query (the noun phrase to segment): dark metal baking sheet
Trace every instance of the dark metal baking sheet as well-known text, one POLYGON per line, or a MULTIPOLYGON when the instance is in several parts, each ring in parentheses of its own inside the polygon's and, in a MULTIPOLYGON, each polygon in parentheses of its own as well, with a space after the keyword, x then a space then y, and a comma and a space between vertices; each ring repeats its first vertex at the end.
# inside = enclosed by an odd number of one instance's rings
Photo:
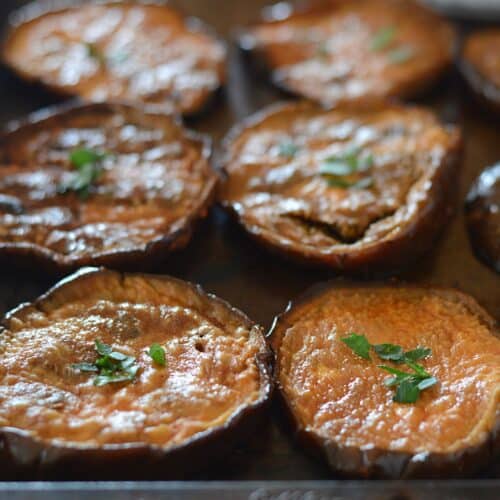
MULTIPOLYGON (((283 310, 289 301, 313 284, 333 277, 330 272, 299 267, 271 255, 257 247, 216 208, 186 250, 167 260, 156 272, 167 273, 198 283, 240 308, 256 321, 268 329, 274 316, 283 310)), ((436 88, 417 102, 434 107, 445 120, 462 124, 465 141, 464 157, 456 215, 433 250, 401 276, 403 280, 456 287, 474 296, 495 318, 500 319, 500 277, 476 260, 471 252, 465 230, 461 204, 470 183, 484 167, 500 160, 499 122, 472 101, 459 76, 453 73, 436 88)), ((195 480, 306 480, 311 481, 335 479, 324 465, 305 455, 295 447, 280 424, 279 414, 274 410, 268 426, 260 430, 251 443, 238 449, 221 465, 199 474, 195 480)), ((233 43, 229 42, 229 83, 206 112, 188 123, 194 128, 212 135, 217 144, 231 125, 263 106, 288 97, 273 88, 239 51, 233 43)), ((247 485, 236 483, 167 483, 147 484, 111 483, 105 488, 88 483, 63 486, 54 483, 11 485, 3 483, 0 487, 0 495, 18 498, 63 498, 81 490, 80 498, 114 498, 108 490, 123 490, 129 497, 156 498, 161 490, 181 498, 191 498, 205 489, 214 498, 245 498, 259 488, 267 489, 266 483, 247 485)), ((482 482, 476 479, 461 483, 417 483, 317 482, 294 486, 294 492, 317 491, 316 498, 353 494, 364 495, 386 492, 388 496, 411 492, 411 498, 499 498, 500 481, 482 482)), ((250 23, 270 0, 177 0, 172 3, 212 24, 219 33, 230 41, 236 27, 250 23)), ((38 88, 23 84, 5 70, 0 69, 0 125, 58 100, 38 88)), ((0 269, 0 313, 37 296, 55 281, 32 273, 22 272, 0 269)), ((0 21, 5 22, 9 11, 27 2, 16 0, 1 0, 0 5, 0 21)), ((491 479, 500 478, 500 463, 496 463, 480 477, 491 479)), ((278 496, 284 485, 269 485, 269 497, 278 496)), ((472 28, 462 24, 460 30, 472 28)))

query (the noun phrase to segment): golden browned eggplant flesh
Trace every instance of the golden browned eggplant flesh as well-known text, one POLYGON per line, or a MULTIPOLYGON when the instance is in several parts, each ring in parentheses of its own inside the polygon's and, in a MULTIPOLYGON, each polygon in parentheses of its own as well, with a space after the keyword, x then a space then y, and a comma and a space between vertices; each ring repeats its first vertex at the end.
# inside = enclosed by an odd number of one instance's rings
POLYGON ((180 111, 187 114, 199 111, 225 79, 225 46, 204 28, 199 21, 185 18, 170 6, 160 3, 135 1, 125 2, 110 1, 106 2, 60 2, 61 7, 56 9, 57 2, 38 2, 18 12, 3 45, 3 61, 23 78, 40 83, 59 93, 78 96, 86 100, 97 101, 121 100, 153 104, 172 104, 180 111))
POLYGON ((232 131, 227 138, 223 165, 228 177, 221 190, 220 199, 250 234, 265 245, 283 254, 308 263, 322 264, 343 272, 394 271, 406 264, 431 246, 450 212, 450 200, 458 170, 457 162, 460 146, 460 134, 456 128, 442 125, 431 111, 422 108, 387 105, 362 108, 339 108, 327 110, 305 102, 272 107, 259 113, 232 131))
POLYGON ((24 260, 30 265, 41 261, 48 267, 63 270, 89 264, 105 264, 111 266, 135 266, 187 244, 196 221, 207 213, 217 179, 209 164, 210 145, 207 140, 183 129, 174 116, 124 105, 100 103, 64 108, 47 116, 43 113, 34 115, 15 129, 0 137, 0 254, 24 260))
POLYGON ((471 297, 451 289, 377 286, 346 286, 333 285, 305 298, 278 319, 271 337, 276 356, 277 379, 281 395, 298 437, 304 445, 323 456, 334 471, 347 476, 396 478, 464 476, 493 462, 500 452, 500 341, 498 325, 471 297))
POLYGON ((243 48, 251 49, 261 58, 272 73, 272 78, 277 84, 294 93, 326 104, 366 101, 388 97, 409 97, 427 88, 439 78, 452 64, 455 38, 451 24, 414 2, 406 0, 335 0, 328 2, 323 2, 322 6, 298 11, 283 19, 267 21, 248 29, 241 38, 243 48))
POLYGON ((161 478, 182 477, 208 465, 248 433, 259 420, 272 388, 269 353, 262 330, 241 313, 216 297, 206 294, 198 287, 173 278, 143 275, 125 275, 105 270, 87 269, 67 278, 33 303, 23 305, 7 314, 1 323, 0 422, 2 477, 50 477, 127 478, 141 476, 161 478))

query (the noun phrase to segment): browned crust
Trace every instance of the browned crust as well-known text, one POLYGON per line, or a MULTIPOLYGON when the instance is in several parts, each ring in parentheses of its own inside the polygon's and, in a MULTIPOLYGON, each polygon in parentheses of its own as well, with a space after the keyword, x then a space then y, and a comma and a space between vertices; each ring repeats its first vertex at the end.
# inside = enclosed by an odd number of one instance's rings
MULTIPOLYGON (((365 450, 355 447, 341 446, 333 441, 323 439, 313 432, 305 429, 295 417, 290 403, 279 381, 279 364, 276 360, 274 369, 276 392, 280 405, 283 410, 286 424, 291 431, 296 441, 310 454, 319 459, 324 460, 333 472, 345 478, 384 479, 458 478, 469 477, 493 463, 500 455, 500 413, 498 413, 495 424, 490 433, 482 443, 451 453, 440 453, 414 454, 377 448, 365 450)), ((285 311, 276 317, 268 335, 276 359, 282 335, 288 325, 288 317, 305 305, 329 289, 361 286, 351 282, 335 282, 331 281, 314 286, 293 302, 289 302, 285 311)), ((492 335, 499 337, 498 324, 472 297, 456 289, 443 287, 410 285, 395 283, 383 284, 398 289, 410 288, 447 296, 461 303, 489 329, 492 335)), ((380 283, 362 284, 363 288, 376 288, 380 283)))
MULTIPOLYGON (((7 55, 7 49, 8 41, 13 31, 24 23, 30 22, 46 14, 76 7, 89 3, 85 0, 38 0, 30 3, 13 12, 8 19, 8 24, 3 28, 0 44, 0 63, 8 68, 21 79, 30 84, 44 88, 60 98, 78 97, 55 85, 48 84, 41 78, 36 77, 29 73, 23 71, 11 64, 7 55)), ((186 26, 189 31, 200 32, 211 36, 227 51, 227 43, 217 34, 213 28, 198 18, 190 16, 185 18, 186 26)), ((182 109, 182 114, 188 116, 201 113, 207 108, 218 89, 209 91, 193 104, 191 108, 182 109)), ((152 5, 167 6, 163 0, 92 0, 93 3, 101 5, 131 3, 142 5, 152 5)), ((220 88, 225 84, 226 74, 225 69, 220 76, 220 88)), ((169 108, 170 104, 166 103, 164 107, 169 108)))
MULTIPOLYGON (((290 87, 287 82, 275 75, 274 69, 267 64, 265 52, 253 46, 252 37, 252 30, 260 24, 276 24, 320 13, 330 13, 334 9, 353 2, 349 0, 321 0, 316 3, 304 4, 296 6, 284 1, 290 8, 290 12, 287 16, 276 19, 269 15, 270 8, 265 8, 262 13, 260 23, 251 25, 238 31, 237 38, 241 50, 251 54, 260 69, 270 73, 270 79, 273 84, 288 94, 297 95, 301 93, 290 87)), ((395 98, 408 99, 418 97, 424 94, 443 78, 453 64, 456 45, 456 35, 451 24, 446 22, 443 17, 425 5, 409 0, 409 7, 425 12, 429 16, 440 19, 453 30, 452 50, 449 51, 447 58, 443 58, 441 62, 417 79, 410 80, 385 98, 395 98)), ((381 99, 374 97, 370 99, 359 99, 360 102, 375 103, 381 99)), ((320 103, 326 105, 334 104, 326 101, 320 103)), ((308 98, 307 94, 302 96, 308 98)))
POLYGON ((469 38, 473 37, 474 33, 466 38, 463 43, 461 57, 458 64, 460 72, 467 83, 474 96, 481 105, 486 109, 495 113, 500 113, 500 89, 492 82, 483 76, 476 68, 474 62, 466 57, 463 50, 469 38))
MULTIPOLYGON (((186 217, 184 225, 174 234, 153 240, 133 250, 104 252, 94 256, 72 258, 55 252, 45 247, 29 243, 0 243, 0 262, 14 263, 19 268, 43 269, 46 274, 61 274, 70 272, 84 266, 103 266, 123 269, 148 270, 170 253, 183 248, 188 244, 199 222, 206 217, 215 198, 216 187, 220 176, 214 171, 212 177, 207 183, 195 209, 186 217)), ((25 127, 37 126, 41 123, 55 121, 62 115, 84 109, 90 111, 105 109, 120 111, 130 110, 137 113, 174 120, 179 127, 183 126, 179 118, 173 115, 163 113, 167 110, 152 106, 140 107, 122 103, 103 103, 83 104, 76 102, 70 102, 41 110, 9 124, 0 135, 0 149, 4 142, 8 141, 9 135, 25 127)), ((203 159, 209 163, 212 155, 211 139, 207 136, 184 128, 184 137, 199 143, 203 159)))
MULTIPOLYGON (((457 170, 461 163, 461 154, 463 146, 462 135, 437 170, 438 172, 428 197, 434 201, 419 211, 419 218, 404 226, 404 231, 400 231, 397 236, 381 241, 367 249, 333 252, 329 254, 307 251, 296 246, 279 243, 274 235, 257 227, 245 225, 232 205, 219 197, 219 202, 252 238, 272 252, 280 255, 300 264, 316 266, 327 266, 341 273, 353 275, 357 274, 397 272, 429 250, 438 238, 446 223, 454 213, 456 188, 458 184, 457 170)), ((296 103, 281 103, 269 106, 244 120, 229 131, 223 142, 223 152, 218 163, 219 168, 225 173, 224 167, 228 162, 228 149, 232 141, 247 129, 266 120, 269 116, 277 112, 296 109, 298 113, 303 109, 317 106, 307 101, 300 101, 296 103)), ((405 106, 386 102, 385 106, 405 110, 405 106)), ((341 109, 360 109, 358 105, 352 105, 341 109)))
MULTIPOLYGON (((267 346, 255 359, 260 375, 260 396, 257 401, 240 409, 223 425, 191 438, 187 442, 167 449, 151 445, 111 444, 98 447, 77 447, 46 442, 31 437, 23 430, 10 427, 0 428, 0 479, 93 479, 130 479, 134 478, 179 479, 190 477, 198 470, 212 465, 212 461, 230 452, 234 446, 251 435, 264 420, 273 390, 272 355, 267 346)), ((6 321, 27 309, 33 307, 42 309, 46 301, 85 280, 97 280, 120 273, 104 269, 85 268, 62 280, 51 289, 31 303, 25 303, 7 313, 0 323, 0 332, 6 321)), ((249 328, 257 328, 263 333, 262 328, 254 324, 246 315, 223 300, 206 292, 199 286, 172 277, 154 275, 154 279, 175 282, 188 288, 204 301, 215 302, 237 318, 249 328)), ((135 275, 147 278, 148 274, 135 275)), ((122 280, 127 275, 119 275, 122 280)))

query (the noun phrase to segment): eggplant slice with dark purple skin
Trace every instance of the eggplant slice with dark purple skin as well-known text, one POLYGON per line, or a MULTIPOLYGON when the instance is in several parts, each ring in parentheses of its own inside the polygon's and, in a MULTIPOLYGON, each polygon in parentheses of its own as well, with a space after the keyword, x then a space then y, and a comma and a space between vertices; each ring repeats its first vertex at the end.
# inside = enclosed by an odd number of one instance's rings
POLYGON ((277 389, 296 437, 307 450, 324 458, 334 473, 349 477, 380 478, 464 477, 492 464, 500 456, 500 341, 498 325, 471 297, 453 289, 378 285, 368 286, 332 284, 308 294, 277 318, 270 339, 276 358, 277 389), (403 383, 421 387, 415 394, 401 387, 405 375, 388 383, 395 370, 415 376, 403 383), (422 373, 417 376, 408 359, 422 373))
POLYGON ((477 257, 500 274, 500 163, 497 164, 484 170, 473 185, 467 197, 466 204, 466 221, 471 245, 477 257))
POLYGON ((170 252, 186 245, 198 220, 205 216, 212 201, 218 177, 209 164, 210 140, 184 129, 175 116, 156 109, 140 109, 129 105, 97 103, 86 105, 72 106, 36 113, 0 137, 0 255, 28 266, 40 265, 49 272, 65 271, 86 265, 104 265, 112 267, 146 269, 170 252))
POLYGON ((162 2, 132 1, 69 2, 48 0, 31 4, 15 13, 3 47, 3 61, 24 79, 40 83, 59 94, 77 96, 87 101, 110 101, 114 100, 150 104, 173 104, 177 110, 185 114, 199 112, 225 80, 226 47, 197 20, 185 18, 173 8, 162 2))
POLYGON ((1 323, 0 424, 2 479, 46 478, 127 479, 140 477, 161 479, 190 477, 201 468, 209 467, 262 424, 272 390, 271 355, 261 328, 227 303, 186 282, 169 277, 138 274, 122 274, 109 270, 84 269, 62 281, 34 302, 22 305, 7 314, 1 323))
POLYGON ((272 80, 279 86, 295 94, 329 105, 378 100, 389 97, 412 97, 427 89, 441 77, 452 65, 455 42, 455 34, 451 25, 436 14, 415 2, 407 0, 332 0, 301 10, 285 12, 282 4, 278 4, 275 9, 270 8, 271 18, 244 31, 240 39, 241 46, 254 52, 272 74, 272 80), (273 12, 278 14, 277 19, 272 19, 273 12))
POLYGON ((500 113, 500 28, 490 28, 483 30, 474 32, 468 36, 465 40, 462 52, 461 70, 467 82, 480 101, 486 104, 487 108, 500 113))
POLYGON ((395 272, 431 247, 452 211, 454 189, 458 175, 457 164, 461 146, 460 133, 455 127, 442 125, 431 111, 421 108, 386 105, 364 108, 342 108, 327 110, 306 102, 271 107, 250 118, 227 135, 222 164, 228 176, 219 193, 220 201, 236 218, 249 234, 267 247, 301 262, 328 266, 338 271, 352 273, 395 272))

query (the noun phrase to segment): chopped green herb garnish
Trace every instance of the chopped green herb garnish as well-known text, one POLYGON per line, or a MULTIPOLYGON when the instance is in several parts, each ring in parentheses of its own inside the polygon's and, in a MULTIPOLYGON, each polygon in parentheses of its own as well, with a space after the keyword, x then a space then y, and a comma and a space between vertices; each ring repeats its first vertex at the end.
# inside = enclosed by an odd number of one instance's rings
POLYGON ((374 162, 373 157, 370 153, 366 154, 362 154, 361 148, 349 148, 346 152, 328 157, 320 167, 319 172, 326 179, 330 186, 344 188, 353 188, 362 189, 371 186, 373 182, 372 178, 353 179, 348 176, 365 171, 372 167, 374 162))
POLYGON ((297 145, 296 145, 292 142, 284 142, 279 145, 278 150, 278 155, 280 156, 292 158, 295 156, 299 149, 297 145))
POLYGON ((88 197, 91 185, 102 175, 102 163, 109 154, 98 151, 85 148, 81 148, 71 152, 69 156, 69 160, 73 167, 77 170, 68 182, 59 186, 59 192, 64 193, 71 191, 76 192, 80 197, 84 199, 88 197))
POLYGON ((165 366, 166 363, 165 350, 161 345, 157 343, 153 343, 150 347, 148 353, 155 363, 161 366, 165 366))
POLYGON ((326 43, 322 42, 324 43, 319 44, 316 49, 316 55, 321 58, 325 58, 329 56, 330 52, 326 43))
POLYGON ((369 360, 371 359, 369 353, 371 345, 370 344, 364 335, 359 335, 355 333, 352 333, 347 337, 342 338, 341 341, 351 348, 356 354, 365 359, 369 360))
POLYGON ((373 37, 371 43, 370 47, 372 51, 379 51, 384 49, 388 47, 393 41, 395 37, 397 31, 395 26, 387 26, 378 30, 373 37))
POLYGON ((85 46, 87 50, 87 54, 90 58, 94 59, 100 63, 100 64, 104 64, 106 62, 106 58, 105 57, 99 49, 94 43, 85 43, 85 46))
POLYGON ((436 384, 438 380, 424 369, 425 368, 414 361, 425 358, 431 354, 431 349, 419 347, 411 351, 405 352, 401 346, 390 344, 382 344, 372 345, 365 336, 352 333, 347 337, 339 339, 347 345, 358 355, 370 361, 370 349, 373 349, 379 358, 397 363, 405 363, 413 372, 408 372, 386 365, 378 365, 379 368, 390 373, 392 377, 385 379, 384 384, 388 387, 394 387, 396 390, 393 401, 400 403, 413 403, 417 401, 420 395, 420 392, 436 384))
POLYGON ((390 62, 394 64, 398 64, 403 63, 407 61, 413 57, 415 52, 412 46, 406 45, 402 46, 394 49, 389 52, 387 56, 390 62))
POLYGON ((130 381, 134 380, 139 368, 135 358, 113 350, 111 346, 103 343, 97 339, 95 342, 95 348, 99 356, 94 363, 83 363, 73 364, 72 368, 81 372, 94 372, 98 373, 93 382, 95 386, 102 386, 111 383, 130 381))

